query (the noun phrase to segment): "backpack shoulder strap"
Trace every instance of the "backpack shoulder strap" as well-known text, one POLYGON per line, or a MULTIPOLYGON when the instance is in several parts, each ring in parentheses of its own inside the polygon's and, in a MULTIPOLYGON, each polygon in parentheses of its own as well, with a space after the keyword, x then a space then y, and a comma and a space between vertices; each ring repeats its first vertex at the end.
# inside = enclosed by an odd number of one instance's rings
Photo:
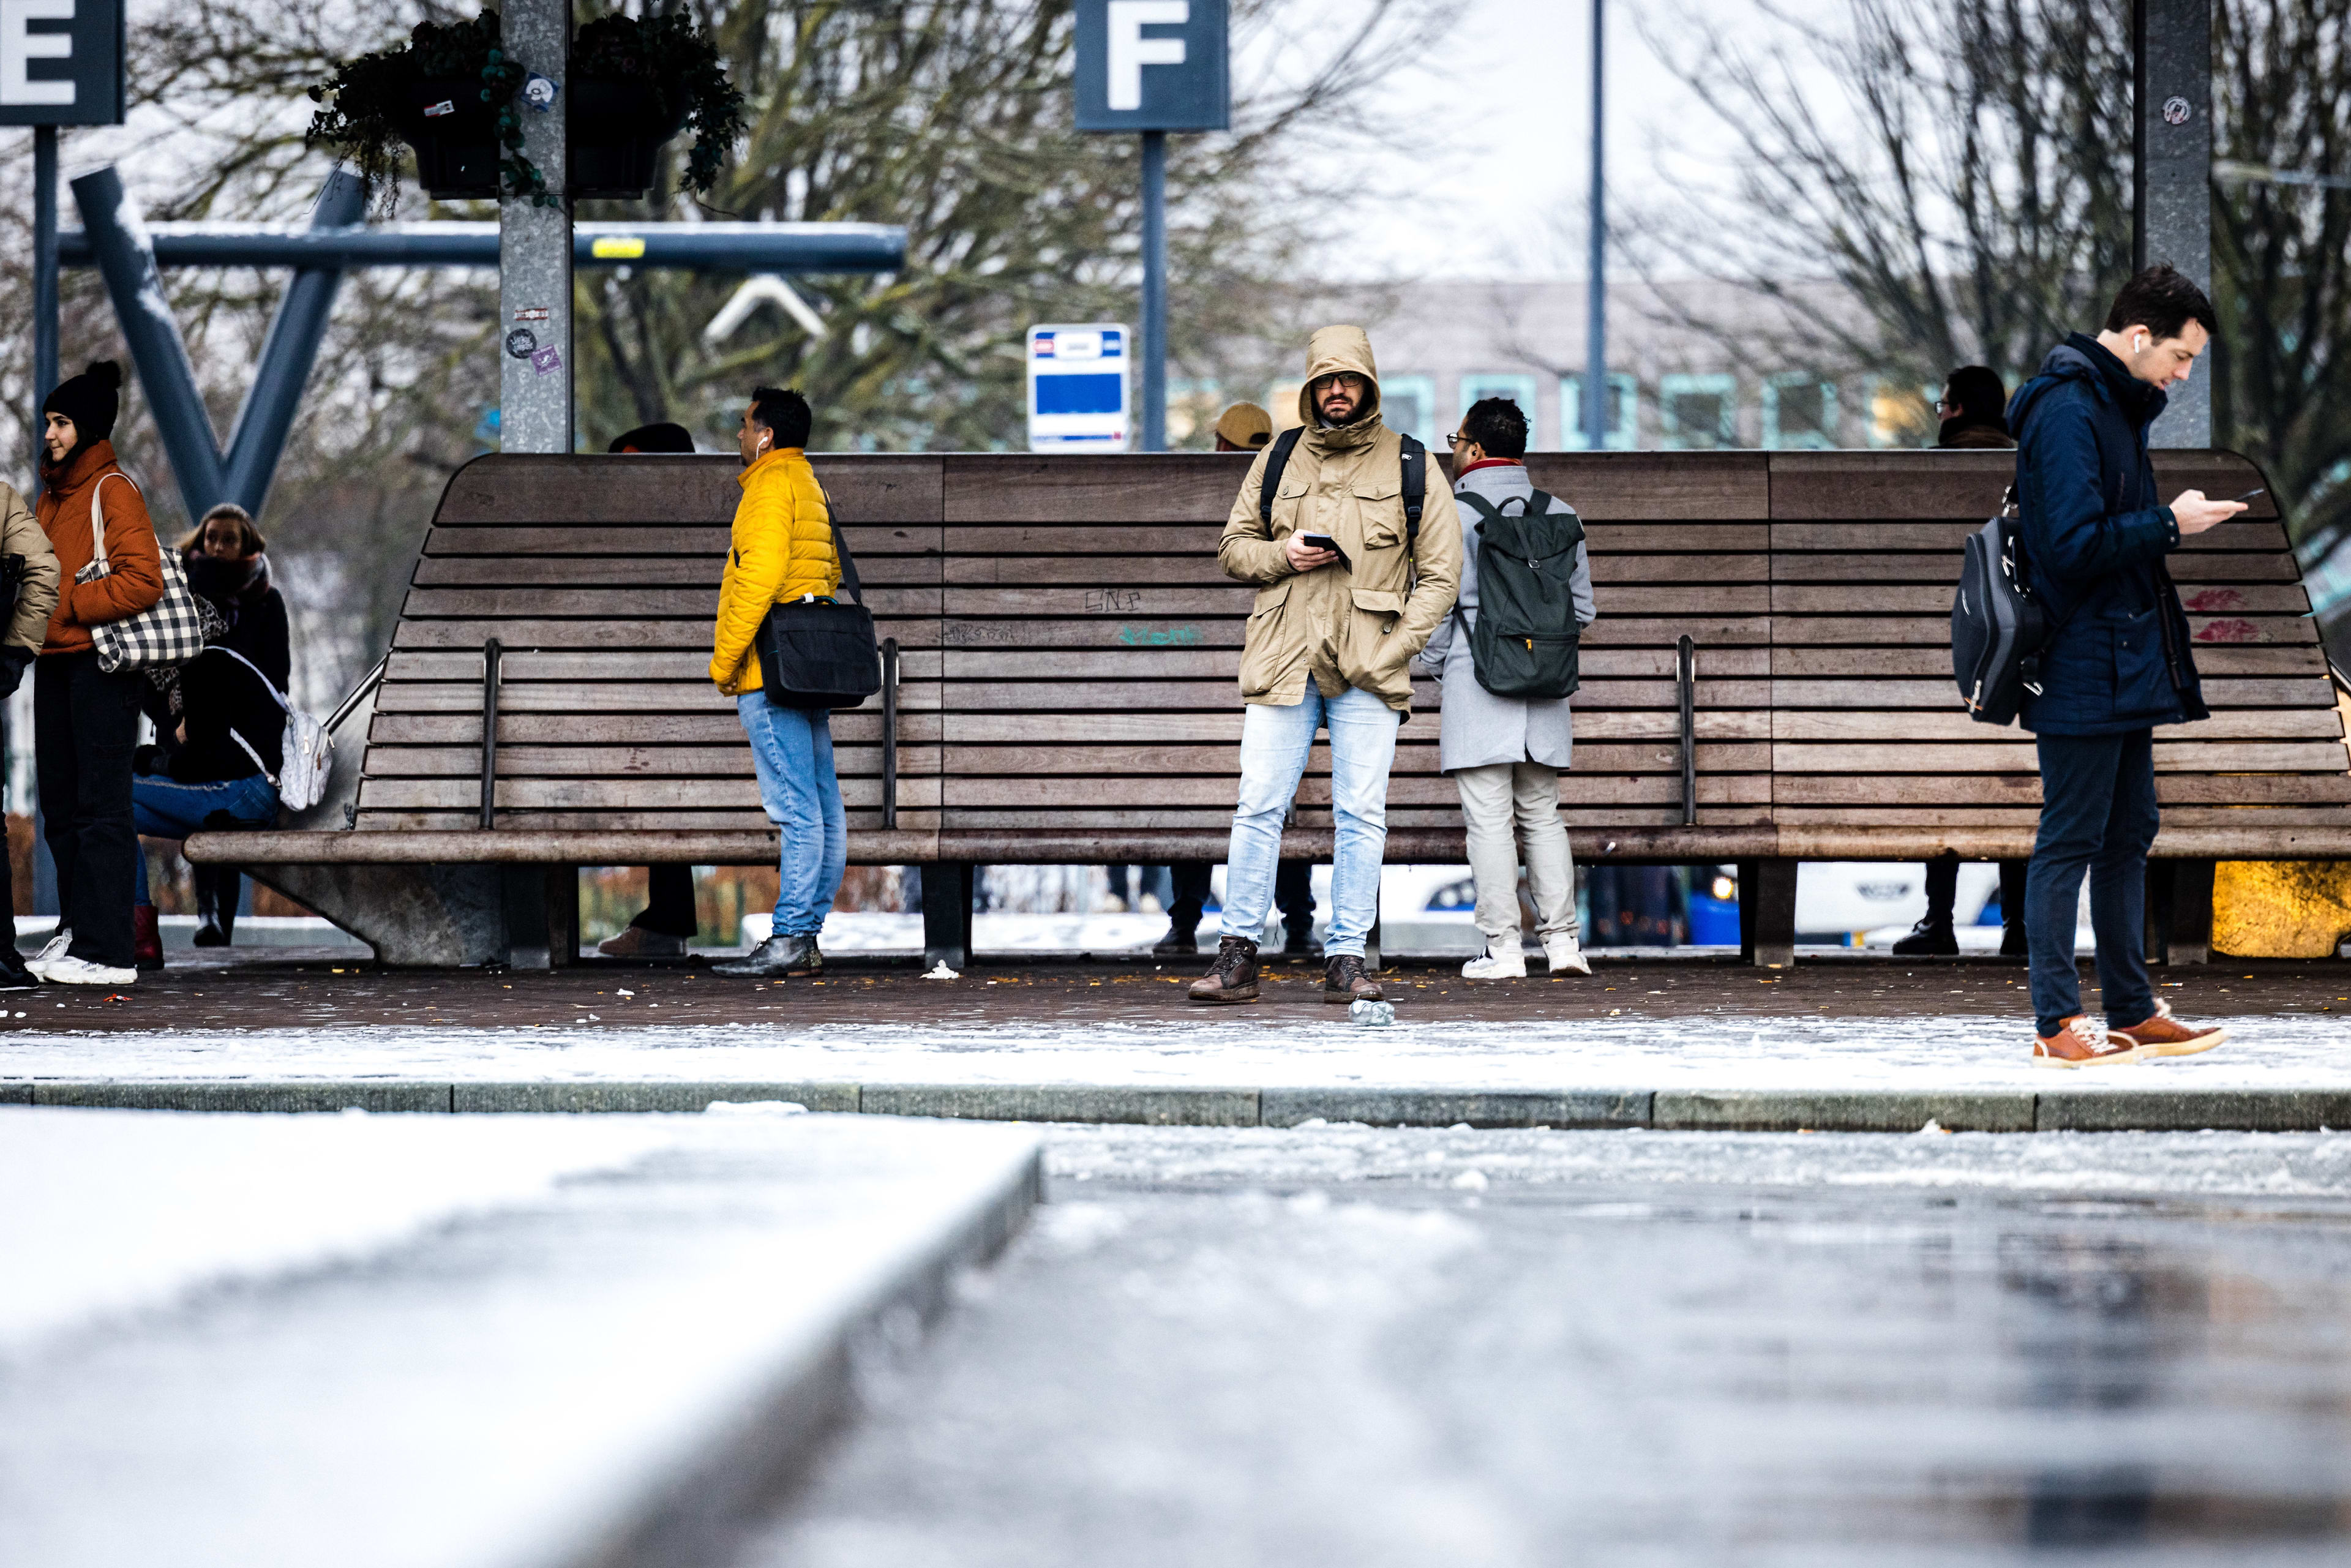
POLYGON ((1413 435, 1400 433, 1401 445, 1402 490, 1407 524, 1406 536, 1407 550, 1411 549, 1416 540, 1426 495, 1427 475, 1426 448, 1413 435))
POLYGON ((1457 491, 1456 501, 1466 503, 1477 512, 1482 520, 1479 526, 1481 532, 1484 523, 1500 520, 1505 516, 1496 505, 1476 491, 1457 491))
POLYGON ((1532 491, 1526 506, 1526 514, 1530 517, 1550 517, 1555 505, 1561 509, 1557 515, 1563 517, 1571 526, 1573 542, 1583 542, 1586 537, 1579 516, 1574 509, 1545 492, 1538 489, 1532 491))
POLYGON ((238 662, 253 672, 269 692, 282 710, 290 716, 295 712, 285 694, 281 693, 269 677, 248 659, 235 650, 216 643, 204 651, 224 653, 238 662))
POLYGON ((1305 429, 1301 424, 1282 432, 1273 441, 1260 481, 1259 511, 1261 524, 1270 531, 1273 503, 1286 465, 1305 429))

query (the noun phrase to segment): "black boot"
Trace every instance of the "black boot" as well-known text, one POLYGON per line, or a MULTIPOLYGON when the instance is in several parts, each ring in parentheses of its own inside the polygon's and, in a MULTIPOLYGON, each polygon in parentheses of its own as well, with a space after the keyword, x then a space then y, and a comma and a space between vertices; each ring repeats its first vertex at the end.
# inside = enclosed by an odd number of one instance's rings
POLYGON ((226 946, 232 944, 236 907, 241 894, 241 873, 231 867, 199 866, 193 869, 199 924, 193 940, 197 947, 226 946))
POLYGON ((1952 925, 1948 919, 1938 923, 1931 915, 1920 920, 1909 934, 1894 943, 1892 951, 1896 956, 1956 956, 1959 950, 1952 925))
POLYGON ((0 946, 0 991, 35 988, 41 983, 27 967, 24 957, 11 940, 0 946))
POLYGON ((1197 919, 1196 915, 1191 922, 1171 920, 1170 929, 1154 946, 1153 952, 1157 955, 1192 955, 1197 952, 1196 928, 1197 919))
POLYGON ((711 973, 727 976, 773 977, 795 973, 821 974, 823 962, 815 936, 808 935, 771 936, 742 959, 714 965, 711 973))

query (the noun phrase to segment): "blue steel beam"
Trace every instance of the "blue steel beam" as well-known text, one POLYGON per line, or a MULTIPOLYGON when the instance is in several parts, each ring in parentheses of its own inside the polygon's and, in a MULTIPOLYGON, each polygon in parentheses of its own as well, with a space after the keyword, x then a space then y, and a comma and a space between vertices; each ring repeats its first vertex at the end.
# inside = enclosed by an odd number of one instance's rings
POLYGON ((227 495, 225 469, 183 342, 161 283, 155 257, 136 204, 129 195, 110 164, 72 180, 69 186, 82 215, 90 250, 102 275, 191 519, 227 495))
MULTIPOLYGON (((226 496, 259 517, 284 444, 328 326, 342 274, 339 267, 312 266, 298 268, 283 296, 264 344, 252 385, 236 419, 225 456, 226 496)), ((312 213, 313 229, 331 230, 353 225, 363 216, 367 192, 363 180, 339 168, 330 173, 312 213)))
MULTIPOLYGON (((853 224, 688 223, 643 225, 585 223, 575 225, 574 265, 584 267, 627 266, 758 273, 891 272, 904 265, 906 233, 901 225, 853 224)), ((299 229, 276 224, 168 223, 148 225, 155 261, 164 267, 322 267, 429 266, 496 267, 499 227, 495 222, 437 222, 299 229)), ((99 259, 88 231, 65 231, 58 235, 60 261, 85 267, 99 259)))

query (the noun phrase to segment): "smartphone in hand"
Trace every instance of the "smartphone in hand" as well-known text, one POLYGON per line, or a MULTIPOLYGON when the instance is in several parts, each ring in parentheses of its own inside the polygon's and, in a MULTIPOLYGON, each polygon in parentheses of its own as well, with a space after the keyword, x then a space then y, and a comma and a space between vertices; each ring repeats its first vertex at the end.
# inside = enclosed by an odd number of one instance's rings
POLYGON ((1339 563, 1352 570, 1352 566, 1334 538, 1326 534, 1309 532, 1299 535, 1300 538, 1311 548, 1329 551, 1337 556, 1339 563))

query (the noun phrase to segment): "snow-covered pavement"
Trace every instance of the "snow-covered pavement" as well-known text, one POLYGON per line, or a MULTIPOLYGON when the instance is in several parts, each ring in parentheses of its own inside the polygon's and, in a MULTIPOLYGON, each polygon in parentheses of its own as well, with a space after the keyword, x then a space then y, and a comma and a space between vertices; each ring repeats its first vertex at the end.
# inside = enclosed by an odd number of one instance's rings
POLYGON ((0 1035, 0 1090, 11 1080, 609 1082, 1297 1087, 1396 1086, 1498 1090, 1801 1089, 1875 1090, 2351 1088, 2351 1018, 2249 1014, 2223 1018, 2235 1038, 2208 1055, 2101 1071, 2053 1073, 2031 1065, 2029 1028, 2011 1017, 1677 1019, 1400 1022, 1385 1030, 1356 1026, 1338 1009, 1291 1009, 1236 1019, 1179 1015, 1165 1022, 981 1022, 963 1027, 891 1022, 653 1028, 602 1024, 531 1029, 296 1028, 239 1031, 164 1030, 0 1035))

